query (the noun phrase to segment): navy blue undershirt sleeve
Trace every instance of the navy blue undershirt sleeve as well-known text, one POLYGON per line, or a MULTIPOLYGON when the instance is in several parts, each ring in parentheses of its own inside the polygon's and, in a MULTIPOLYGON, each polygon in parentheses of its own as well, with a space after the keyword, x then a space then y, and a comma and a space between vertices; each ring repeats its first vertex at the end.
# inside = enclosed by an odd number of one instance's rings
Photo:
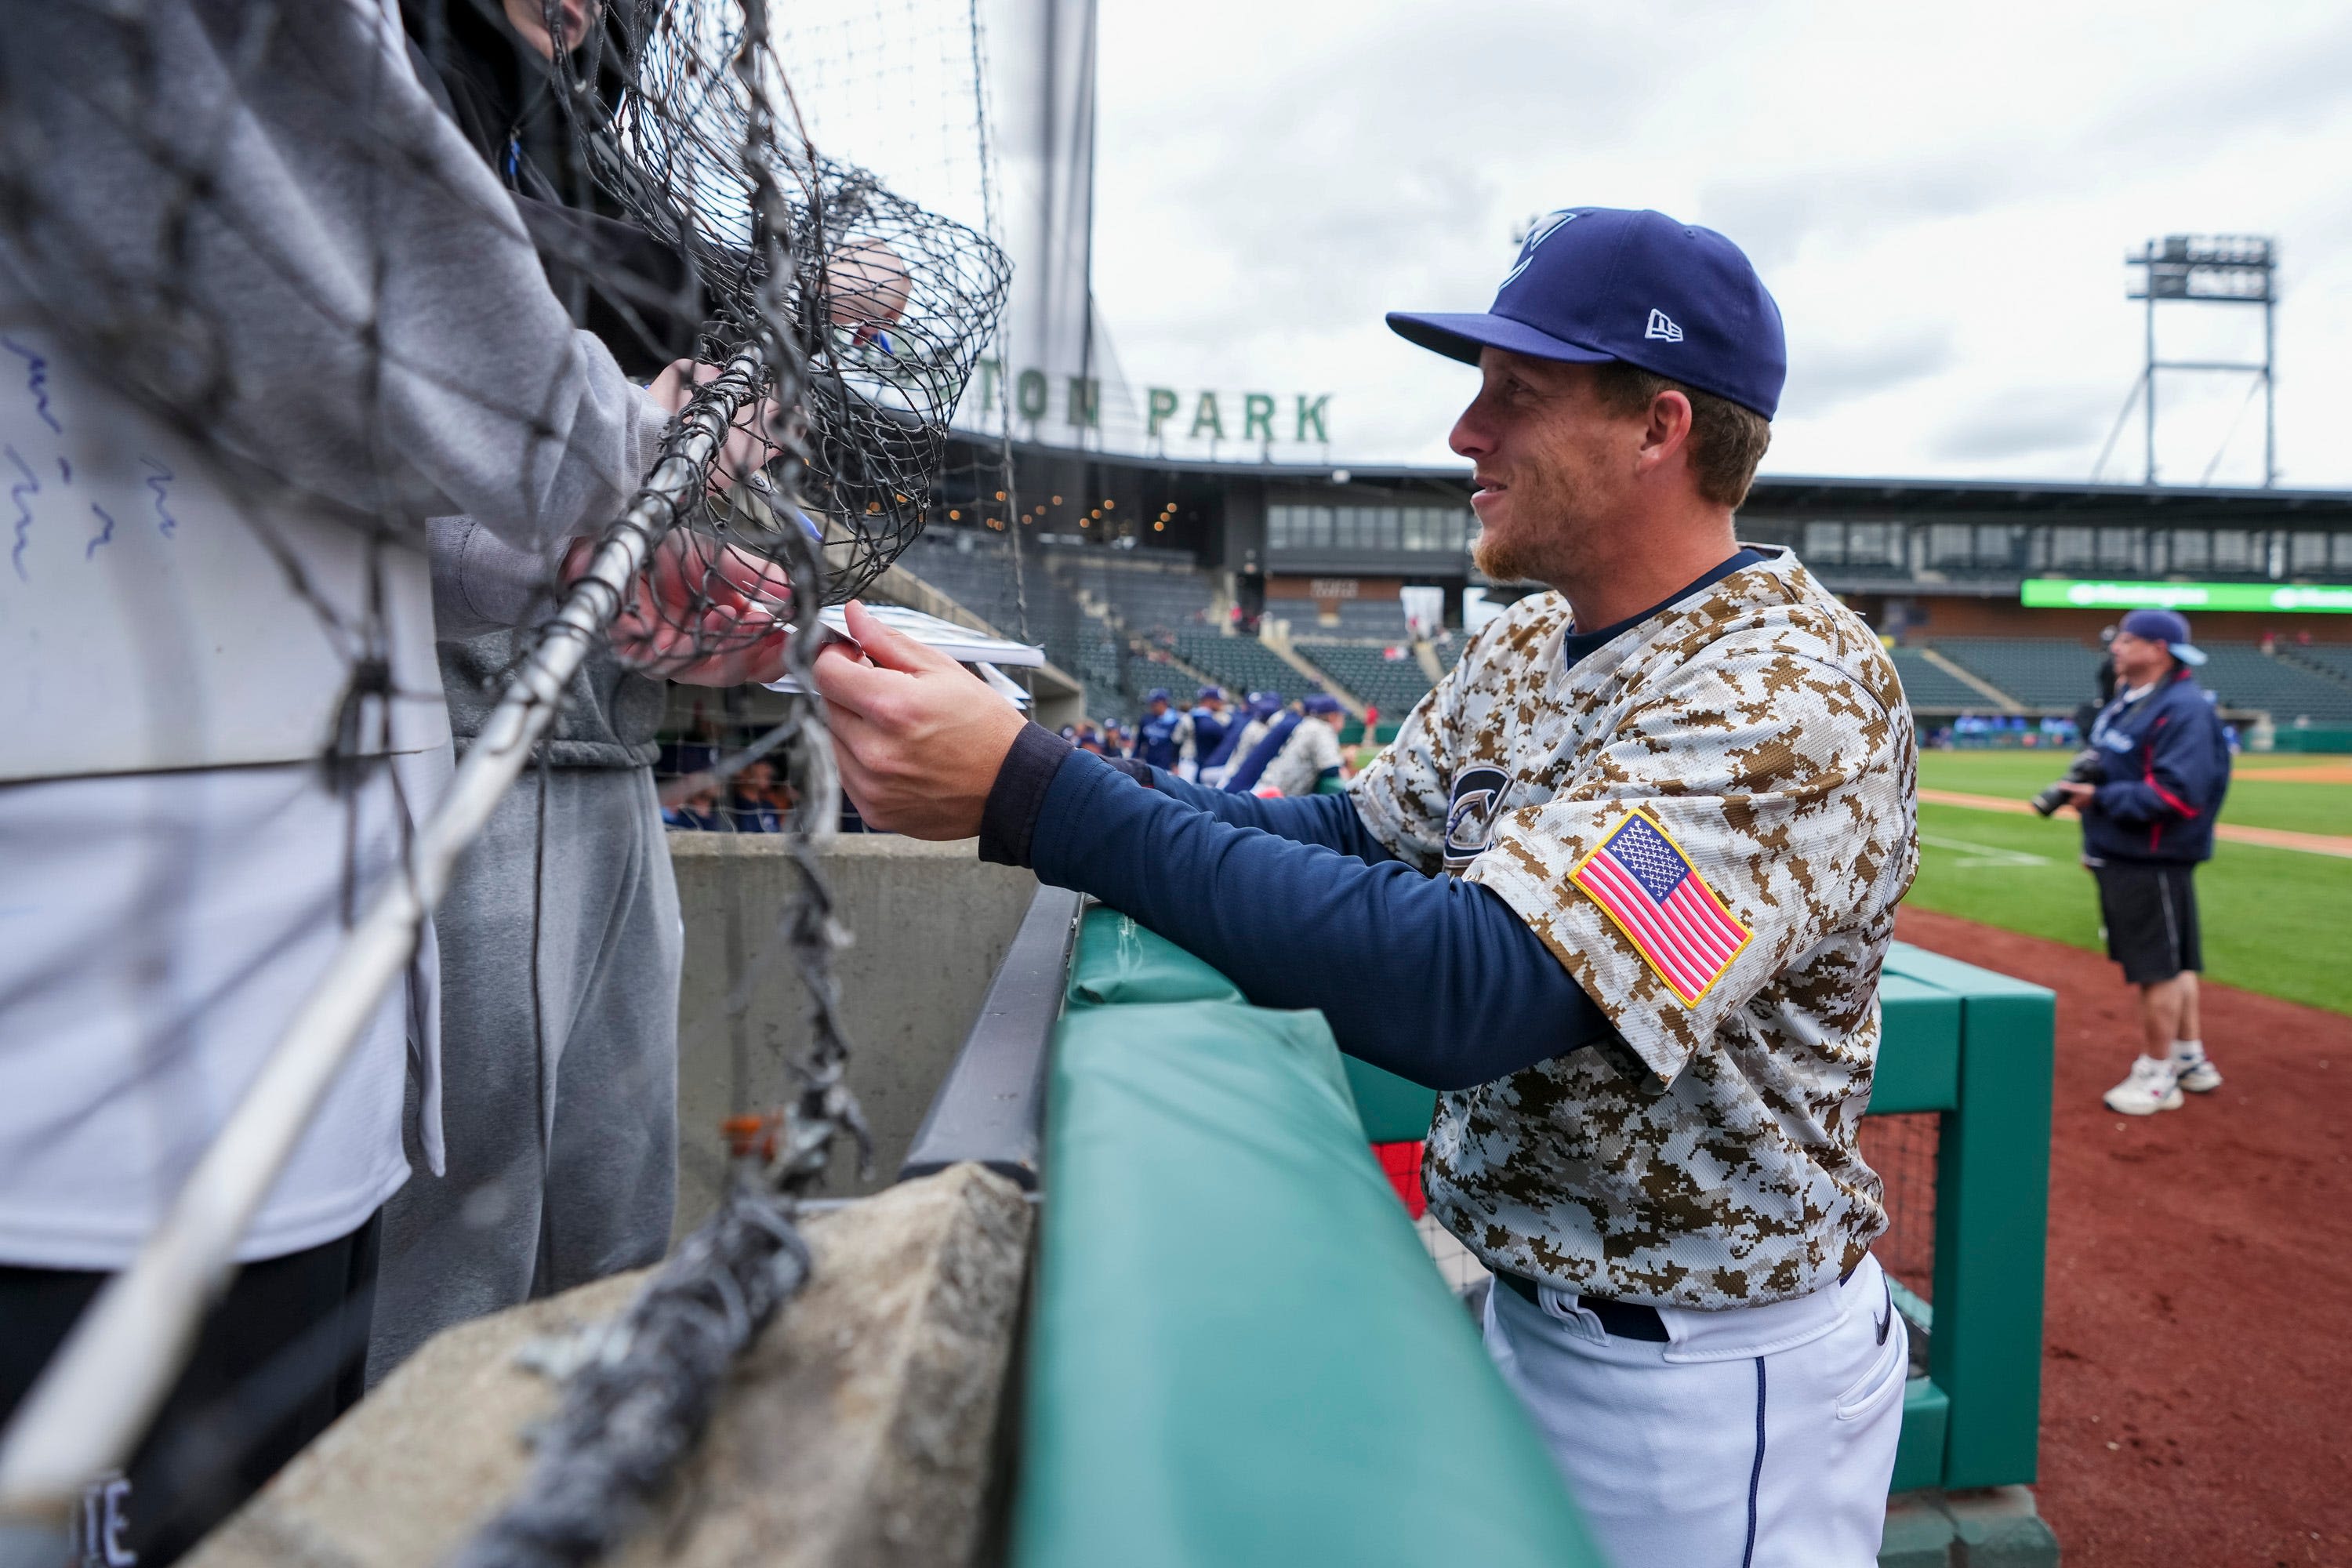
MULTIPOLYGON (((1493 1080, 1611 1036, 1607 1019, 1517 915, 1487 889, 1450 877, 1426 877, 1391 859, 1374 865, 1320 843, 1293 842, 1254 826, 1236 826, 1159 789, 1142 789, 1101 759, 1071 750, 1061 753, 1028 834, 982 827, 983 854, 1024 837, 1041 880, 1089 893, 1217 967, 1261 1006, 1321 1009, 1343 1050, 1431 1089, 1454 1089, 1493 1080)), ((1258 804, 1300 807, 1285 825, 1348 835, 1336 811, 1356 816, 1345 795, 1258 804)), ((1050 759, 1042 746, 1030 752, 1034 765, 1050 759)))
POLYGON ((1155 768, 1149 778, 1152 786, 1181 803, 1234 826, 1254 827, 1297 843, 1318 845, 1374 865, 1395 858, 1387 847, 1370 834, 1348 795, 1328 794, 1279 797, 1262 797, 1206 788, 1155 768))
MULTIPOLYGON (((1044 881, 1090 893, 1216 966, 1260 1005, 1321 1009, 1344 1050, 1423 1085, 1446 1090, 1490 1081, 1590 1044, 1623 1070, 1636 1070, 1604 1016, 1518 916, 1486 888, 1450 877, 1423 877, 1400 863, 1369 833, 1347 794, 1271 799, 1197 786, 1160 770, 1081 753, 1033 724, 1015 741, 985 805, 979 846, 983 859, 1034 867, 1044 881)), ((1763 557, 1746 548, 1641 616, 1564 639, 1565 666, 1666 606, 1763 557)))

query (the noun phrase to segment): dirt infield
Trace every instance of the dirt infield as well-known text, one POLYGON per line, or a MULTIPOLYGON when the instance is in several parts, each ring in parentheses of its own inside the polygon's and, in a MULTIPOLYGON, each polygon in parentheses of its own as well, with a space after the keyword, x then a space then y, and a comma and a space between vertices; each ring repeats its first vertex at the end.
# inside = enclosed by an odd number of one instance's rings
MULTIPOLYGON (((2213 830, 2221 840, 2352 858, 2352 836, 2320 835, 2220 822, 2213 830)), ((1919 801, 2010 815, 2028 815, 2033 810, 2028 802, 2004 797, 1924 787, 1916 791, 1919 801)), ((2251 775, 2265 782, 2276 782, 2276 774, 2264 773, 2251 775)))
POLYGON ((2131 996, 2112 964, 2091 952, 1906 907, 1898 938, 2052 987, 2059 995, 2040 1500, 2070 1563, 2102 1568, 2352 1563, 2352 1018, 2219 985, 2206 988, 2203 1035, 2227 1082, 2178 1111, 2132 1120, 2107 1113, 2098 1099, 2126 1069, 2137 1034, 2131 996))
POLYGON ((2246 768, 2241 762, 2238 771, 2244 779, 2267 783, 2352 784, 2352 763, 2332 762, 2246 768))

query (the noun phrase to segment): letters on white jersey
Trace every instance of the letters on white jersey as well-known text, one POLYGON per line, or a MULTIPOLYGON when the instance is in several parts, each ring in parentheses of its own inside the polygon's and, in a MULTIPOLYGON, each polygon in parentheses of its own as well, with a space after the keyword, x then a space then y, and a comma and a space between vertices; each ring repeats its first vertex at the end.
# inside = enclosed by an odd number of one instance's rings
POLYGON ((300 761, 326 751, 362 647, 373 553, 382 577, 394 700, 389 748, 372 718, 353 727, 360 752, 423 751, 448 738, 434 647, 429 570, 422 549, 370 542, 363 530, 336 517, 280 507, 264 521, 233 500, 199 450, 68 358, 37 327, 0 327, 0 781, 300 761), (288 562, 297 565, 310 597, 297 590, 288 562))

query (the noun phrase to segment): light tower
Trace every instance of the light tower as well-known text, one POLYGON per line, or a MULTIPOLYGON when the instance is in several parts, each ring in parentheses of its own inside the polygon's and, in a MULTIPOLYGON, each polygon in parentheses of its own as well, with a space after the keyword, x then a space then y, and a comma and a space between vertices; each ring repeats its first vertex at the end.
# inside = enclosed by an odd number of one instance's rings
POLYGON ((2264 402, 2263 488, 2273 486, 2276 475, 2273 370, 2276 246, 2270 237, 2236 235, 2173 235, 2147 242, 2139 253, 2126 257, 2127 263, 2144 269, 2137 286, 2126 297, 2147 302, 2146 360, 2140 390, 2144 399, 2145 483, 2156 483, 2157 374, 2159 370, 2257 374, 2264 402), (2159 301, 2259 306, 2263 312, 2263 348, 2261 361, 2158 360, 2156 335, 2156 307, 2159 301))

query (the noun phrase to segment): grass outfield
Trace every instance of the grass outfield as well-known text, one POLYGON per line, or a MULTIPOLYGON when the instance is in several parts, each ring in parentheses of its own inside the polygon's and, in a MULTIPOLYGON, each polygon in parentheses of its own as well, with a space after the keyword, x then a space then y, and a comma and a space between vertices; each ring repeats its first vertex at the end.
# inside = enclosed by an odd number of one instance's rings
MULTIPOLYGON (((2352 952, 2352 859, 2224 842, 2197 878, 2208 976, 2215 980, 2304 1004, 2352 1014, 2352 969, 2342 957, 2352 952)), ((2095 888, 2079 863, 2080 832, 2071 815, 2052 820, 1925 803, 1920 806, 1921 869, 1907 900, 1925 908, 2096 951, 2101 949, 2095 888)), ((2255 758, 2235 779, 2223 820, 2309 832, 2352 834, 2352 784, 2253 782, 2257 774, 2284 759, 2255 758)), ((1928 787, 2012 797, 2027 795, 2049 780, 2063 753, 1928 753, 1922 757, 1921 784, 1928 787)))
MULTIPOLYGON (((2264 782, 2265 773, 2308 771, 2352 763, 2352 758, 2272 753, 2237 758, 2221 820, 2252 826, 2340 836, 2352 835, 2352 783, 2264 782)), ((1920 784, 1926 787, 2027 800, 2063 773, 2071 752, 1926 752, 1920 758, 1920 784)))

